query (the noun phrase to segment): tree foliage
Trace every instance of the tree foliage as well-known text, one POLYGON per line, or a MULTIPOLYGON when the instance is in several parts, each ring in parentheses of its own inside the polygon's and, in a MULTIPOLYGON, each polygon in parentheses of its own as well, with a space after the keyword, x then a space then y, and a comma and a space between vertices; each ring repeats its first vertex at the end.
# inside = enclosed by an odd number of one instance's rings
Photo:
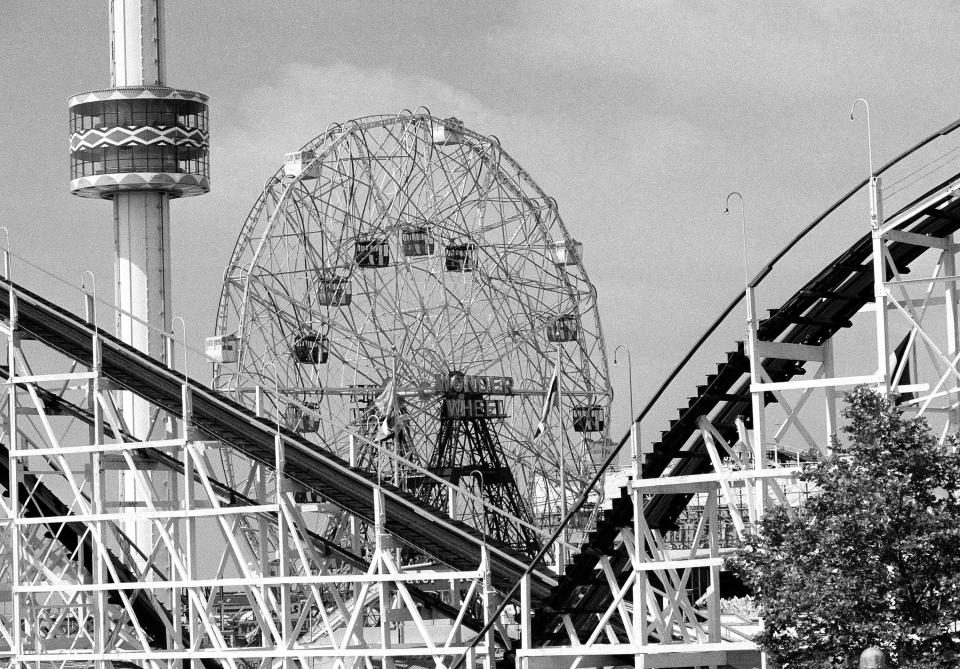
POLYGON ((863 387, 846 395, 846 440, 834 442, 833 453, 822 457, 800 476, 814 491, 792 519, 785 508, 773 508, 762 518, 760 535, 748 538, 728 563, 756 595, 764 618, 764 631, 757 640, 775 662, 792 667, 821 667, 830 656, 844 656, 854 667, 860 652, 868 646, 880 646, 897 667, 960 667, 960 463, 955 436, 942 447, 924 419, 905 418, 889 400, 863 387))

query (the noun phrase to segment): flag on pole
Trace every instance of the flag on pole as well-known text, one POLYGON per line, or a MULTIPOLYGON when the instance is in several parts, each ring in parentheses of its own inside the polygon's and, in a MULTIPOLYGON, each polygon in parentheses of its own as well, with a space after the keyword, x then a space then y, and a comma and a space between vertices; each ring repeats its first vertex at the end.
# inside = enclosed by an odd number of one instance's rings
POLYGON ((378 438, 385 439, 393 435, 397 427, 398 399, 395 389, 394 378, 386 383, 382 392, 374 401, 375 406, 382 417, 378 432, 378 438))
POLYGON ((551 407, 555 404, 557 395, 559 390, 559 365, 555 367, 550 383, 541 412, 540 419, 534 433, 533 439, 537 440, 546 429, 546 420, 551 407))
MULTIPOLYGON (((911 344, 911 335, 909 332, 889 356, 889 373, 891 381, 891 386, 911 385, 914 381, 911 371, 911 356, 908 348, 911 344)), ((904 392, 900 393, 900 402, 908 401, 915 398, 917 394, 910 392, 904 392)))

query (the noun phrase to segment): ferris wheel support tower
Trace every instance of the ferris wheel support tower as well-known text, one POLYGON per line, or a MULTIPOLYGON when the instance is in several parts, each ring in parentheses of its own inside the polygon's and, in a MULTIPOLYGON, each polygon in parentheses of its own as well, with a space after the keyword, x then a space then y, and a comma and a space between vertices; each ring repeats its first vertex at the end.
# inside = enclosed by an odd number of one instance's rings
MULTIPOLYGON (((164 358, 164 333, 171 331, 170 201, 178 197, 199 195, 209 191, 208 132, 207 96, 199 93, 166 87, 163 0, 110 0, 109 11, 111 88, 72 96, 69 101, 71 130, 71 191, 78 196, 113 200, 116 334, 122 341, 157 358, 164 358)), ((123 417, 130 432, 141 441, 151 437, 150 406, 131 392, 122 393, 123 417)), ((121 475, 125 500, 137 499, 136 485, 130 477, 121 475)))

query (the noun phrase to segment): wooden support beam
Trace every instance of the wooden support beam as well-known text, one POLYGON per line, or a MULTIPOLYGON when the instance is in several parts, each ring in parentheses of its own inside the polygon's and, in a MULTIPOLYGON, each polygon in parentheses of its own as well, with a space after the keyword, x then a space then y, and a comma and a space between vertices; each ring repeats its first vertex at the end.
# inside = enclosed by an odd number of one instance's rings
POLYGON ((884 378, 876 374, 872 375, 801 380, 767 383, 751 383, 751 392, 793 390, 803 390, 809 388, 815 388, 838 387, 856 385, 869 385, 883 382, 884 378))
MULTIPOLYGON (((633 481, 632 487, 644 494, 655 494, 693 492, 704 492, 719 485, 721 474, 714 472, 710 473, 680 476, 672 476, 653 479, 642 479, 638 481, 633 481)), ((747 480, 766 478, 794 478, 801 472, 801 467, 784 467, 759 470, 741 470, 725 472, 724 477, 734 486, 742 485, 747 480)))
POLYGON ((806 361, 823 362, 823 352, 821 347, 801 344, 760 341, 758 341, 758 352, 761 358, 771 358, 806 361))
POLYGON ((891 230, 885 234, 888 241, 892 241, 930 248, 934 248, 942 250, 948 250, 951 245, 949 241, 944 238, 898 230, 891 230))
POLYGON ((800 292, 815 297, 833 300, 857 301, 865 298, 865 296, 856 293, 819 289, 804 288, 800 292))

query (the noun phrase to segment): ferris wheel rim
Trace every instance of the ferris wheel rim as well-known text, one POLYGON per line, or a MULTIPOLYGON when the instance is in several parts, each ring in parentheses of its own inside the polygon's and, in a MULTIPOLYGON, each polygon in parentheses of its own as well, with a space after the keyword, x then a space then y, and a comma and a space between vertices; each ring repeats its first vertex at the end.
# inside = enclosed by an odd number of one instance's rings
MULTIPOLYGON (((598 372, 591 392, 608 406, 612 397, 605 346, 596 300, 596 291, 581 263, 573 269, 557 272, 567 294, 578 296, 571 311, 579 322, 589 327, 581 328, 575 347, 586 352, 586 357, 598 372), (588 329, 594 338, 589 345, 583 339, 588 329), (576 271, 578 284, 573 286, 571 274, 576 271), (593 361, 595 354, 600 360, 593 361)), ((284 204, 303 180, 306 169, 299 175, 283 178, 281 168, 266 184, 244 226, 259 234, 253 258, 242 266, 238 283, 243 286, 242 305, 246 308, 255 271, 266 250, 266 241, 285 216, 284 204), (274 209, 267 217, 266 224, 250 219, 266 210, 272 196, 274 209)), ((550 225, 555 237, 566 243, 572 239, 558 211, 556 200, 546 194, 540 186, 516 160, 500 146, 499 140, 462 128, 464 136, 472 138, 476 146, 486 146, 488 155, 496 158, 495 174, 504 174, 502 164, 515 172, 519 183, 529 190, 515 193, 537 222, 538 230, 550 225)), ((369 117, 330 126, 303 147, 320 146, 307 168, 318 164, 356 133, 397 123, 443 124, 445 120, 428 114, 401 114, 394 116, 369 117)), ((249 231, 245 239, 243 235, 237 241, 228 271, 236 267, 249 249, 245 244, 250 236, 249 231)), ((219 332, 225 332, 228 305, 223 296, 227 288, 225 283, 218 315, 219 332)), ((236 331, 242 336, 251 316, 245 313, 236 331)), ((542 386, 548 375, 548 370, 540 372, 542 386)), ((354 263, 349 272, 362 272, 354 263)), ((514 441, 519 444, 522 440, 519 435, 514 441)), ((369 362, 373 367, 381 363, 369 362)))

